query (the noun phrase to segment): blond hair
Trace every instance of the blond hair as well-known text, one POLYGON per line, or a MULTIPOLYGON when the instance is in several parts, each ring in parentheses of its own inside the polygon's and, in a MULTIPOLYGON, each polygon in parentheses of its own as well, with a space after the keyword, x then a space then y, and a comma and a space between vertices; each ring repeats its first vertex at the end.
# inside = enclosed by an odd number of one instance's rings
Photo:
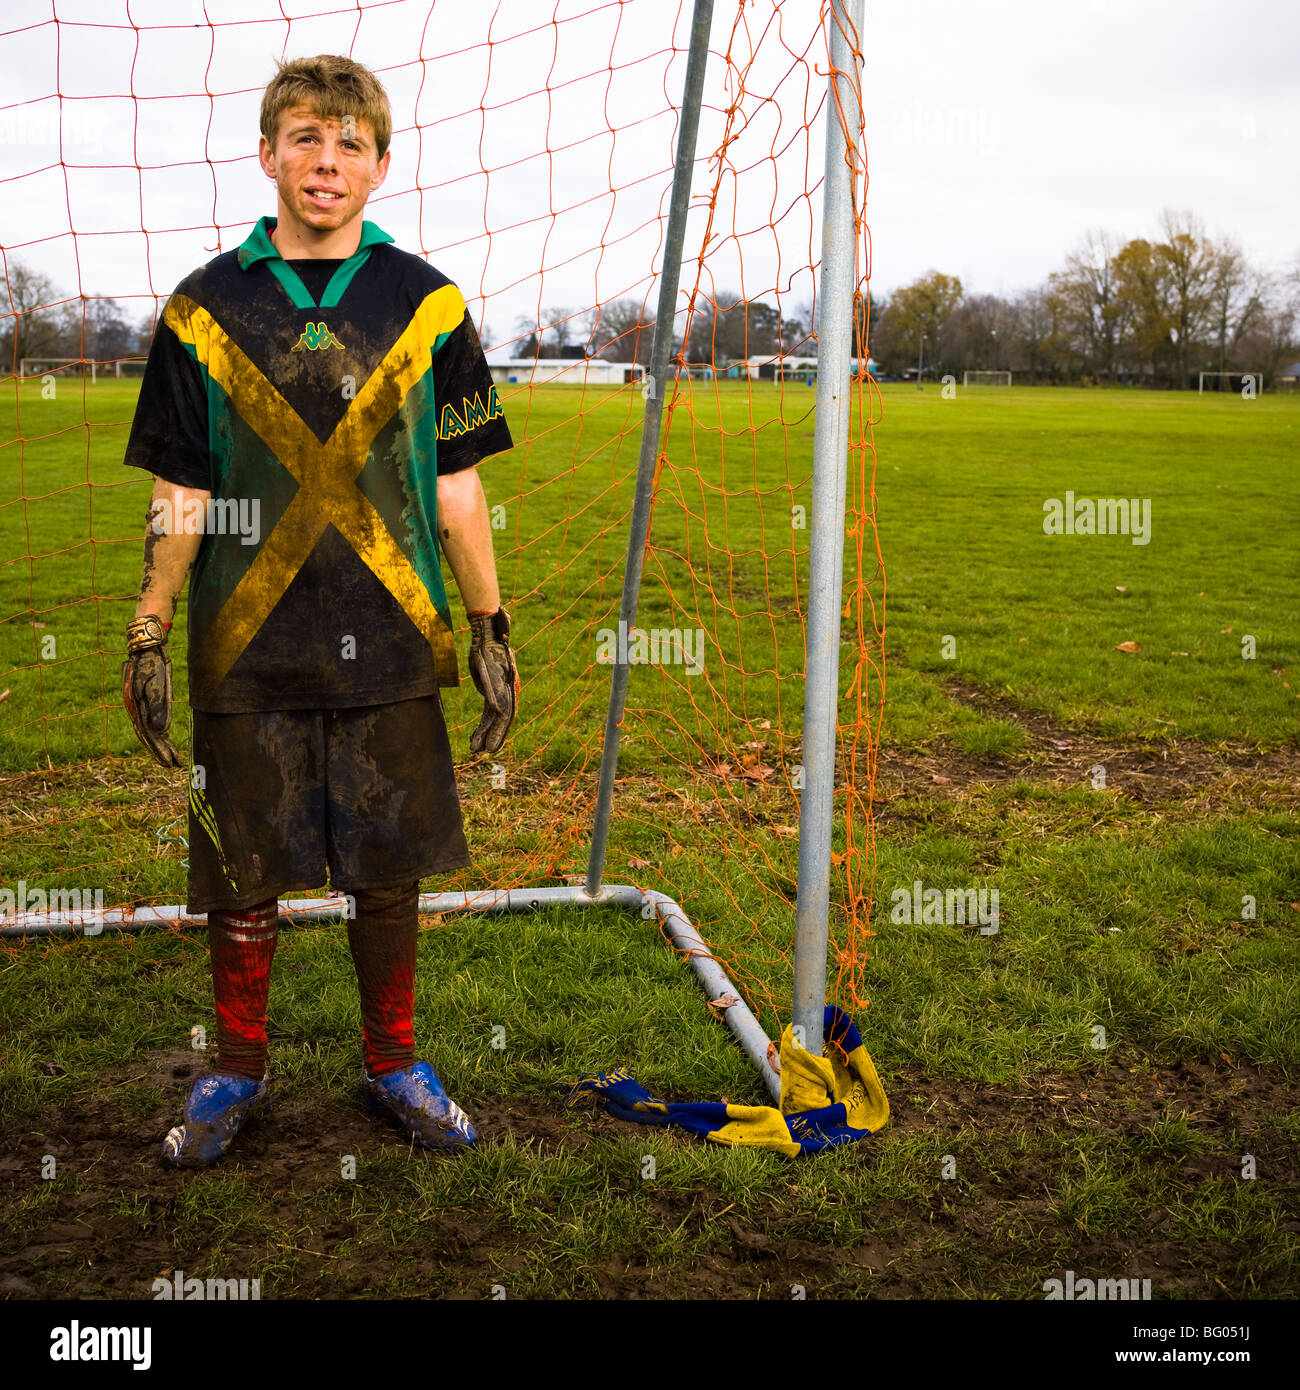
POLYGON ((294 106, 306 106, 323 119, 352 117, 357 121, 366 120, 374 133, 378 158, 382 159, 389 146, 392 130, 391 110, 386 90, 370 70, 348 57, 325 54, 277 62, 277 74, 266 87, 260 108, 260 130, 274 148, 281 117, 294 106))

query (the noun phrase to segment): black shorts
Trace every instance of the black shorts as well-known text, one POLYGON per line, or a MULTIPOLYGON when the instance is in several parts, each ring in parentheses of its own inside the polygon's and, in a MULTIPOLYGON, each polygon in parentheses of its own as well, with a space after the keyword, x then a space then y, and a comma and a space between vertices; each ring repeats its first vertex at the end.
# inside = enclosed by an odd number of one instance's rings
POLYGON ((388 704, 340 709, 217 714, 194 710, 187 910, 192 913, 245 908, 267 899, 320 886, 327 877, 336 892, 400 887, 469 864, 449 741, 438 694, 388 704))

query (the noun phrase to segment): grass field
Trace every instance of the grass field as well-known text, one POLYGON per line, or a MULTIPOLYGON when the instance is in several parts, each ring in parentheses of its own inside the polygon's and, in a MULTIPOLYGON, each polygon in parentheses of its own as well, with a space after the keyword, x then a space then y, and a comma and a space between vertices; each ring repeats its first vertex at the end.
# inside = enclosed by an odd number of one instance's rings
MULTIPOLYGON (((1292 1297, 1300 1290, 1297 1207, 1300 714, 1298 399, 977 387, 956 396, 887 387, 875 436, 880 544, 887 572, 887 686, 875 802, 878 864, 862 1027, 894 1112, 870 1143, 795 1163, 562 1110, 575 1076, 623 1064, 660 1096, 760 1102, 759 1082, 685 969, 647 924, 612 913, 425 919, 417 997, 417 1039, 485 1138, 455 1163, 413 1154, 359 1110, 356 987, 338 928, 284 930, 271 995, 272 1064, 282 1102, 218 1173, 183 1177, 161 1171, 154 1156, 201 1056, 187 1047, 192 1025, 213 1026, 203 931, 12 946, 0 964, 0 1183, 4 1192, 0 1285, 15 1294, 143 1297, 160 1271, 262 1280, 263 1296, 565 1296, 838 1297, 1038 1298, 1052 1276, 1150 1277, 1155 1298, 1292 1297), (914 882, 999 889, 1000 932, 890 921, 890 893, 914 882), (1045 500, 1149 498, 1151 538, 1043 534, 1045 500), (41 1181, 43 1155, 56 1155, 58 1180, 41 1181)), ((790 523, 810 494, 812 393, 696 385, 674 421, 656 509, 640 622, 707 630, 706 676, 636 669, 607 878, 667 890, 739 968, 772 1030, 788 987, 798 802, 782 773, 799 759, 807 534, 790 523), (746 745, 755 743, 774 776, 744 776, 746 745)), ((38 387, 0 390, 0 863, 0 884, 103 886, 107 903, 184 899, 183 790, 138 756, 116 693, 122 627, 135 598, 147 480, 119 466, 135 387, 105 383, 42 401, 38 387)), ((497 554, 520 640, 525 699, 496 788, 483 758, 461 769, 474 869, 426 889, 553 881, 582 866, 609 671, 593 660, 597 631, 616 618, 640 395, 547 388, 505 402, 520 450, 483 468, 489 499, 507 504, 497 554)), ((479 713, 469 684, 447 702, 458 759, 479 713)))

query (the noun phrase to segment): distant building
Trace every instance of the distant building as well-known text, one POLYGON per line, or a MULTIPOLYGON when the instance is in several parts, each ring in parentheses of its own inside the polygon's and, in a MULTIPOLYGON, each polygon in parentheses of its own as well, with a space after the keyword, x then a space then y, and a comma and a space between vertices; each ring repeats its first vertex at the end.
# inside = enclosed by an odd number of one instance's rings
MULTIPOLYGON (((563 384, 597 386, 611 386, 640 381, 646 372, 645 366, 635 362, 608 362, 601 358, 543 358, 525 357, 488 361, 493 381, 499 384, 563 384)), ((807 381, 810 385, 816 380, 818 360, 815 356, 753 358, 716 367, 710 363, 690 363, 673 367, 674 374, 704 380, 807 381)), ((860 359, 851 359, 851 369, 855 374, 860 368, 860 359)), ((879 368, 873 360, 868 366, 874 373, 879 368)))
POLYGON ((639 378, 642 370, 636 363, 609 362, 599 358, 538 358, 529 357, 488 361, 493 381, 500 384, 523 384, 618 385, 639 378))
MULTIPOLYGON (((732 363, 719 369, 718 375, 724 379, 743 379, 773 381, 789 379, 815 381, 818 369, 818 356, 798 355, 758 357, 732 363)), ((851 359, 851 370, 856 373, 859 369, 859 359, 851 359)), ((869 370, 876 371, 877 364, 870 361, 869 370)))

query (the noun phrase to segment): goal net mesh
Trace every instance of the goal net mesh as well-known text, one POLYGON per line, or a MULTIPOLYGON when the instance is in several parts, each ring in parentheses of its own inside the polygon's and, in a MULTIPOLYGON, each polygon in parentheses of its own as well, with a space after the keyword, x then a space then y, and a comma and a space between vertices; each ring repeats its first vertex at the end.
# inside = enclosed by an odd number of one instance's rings
MULTIPOLYGON (((345 52, 378 72, 394 111, 391 173, 365 214, 457 282, 478 324, 517 447, 482 465, 504 602, 511 614, 523 684, 521 712, 497 757, 470 757, 467 740, 482 711, 471 681, 444 694, 474 867, 421 885, 428 892, 577 883, 586 867, 644 404, 637 366, 648 362, 692 7, 645 0, 479 7, 369 0, 349 9, 216 22, 201 5, 61 6, 0 33, 14 79, 0 114, 12 135, 0 155, 0 479, 0 879, 48 889, 102 889, 106 907, 185 902, 186 784, 138 748, 120 702, 124 631, 138 592, 149 477, 120 466, 139 380, 59 371, 55 385, 12 377, 20 358, 45 353, 103 361, 139 357, 174 285, 194 266, 238 245, 275 201, 255 158, 258 102, 276 57, 345 52)), ((676 897, 770 1031, 788 1017, 793 959, 814 407, 810 372, 782 372, 783 359, 814 357, 825 125, 829 8, 719 0, 713 25, 675 330, 679 371, 665 386, 665 427, 658 465, 605 877, 676 897)), ((829 986, 832 1001, 861 1010, 875 863, 871 813, 883 690, 884 575, 875 528, 872 383, 864 374, 852 382, 829 986)), ((173 631, 175 740, 185 756, 188 740, 183 598, 173 631)), ((856 282, 865 319, 869 240, 859 207, 856 282)), ((847 133, 865 191, 861 124, 847 133)), ((462 607, 452 594, 461 653, 469 646, 462 607)))

